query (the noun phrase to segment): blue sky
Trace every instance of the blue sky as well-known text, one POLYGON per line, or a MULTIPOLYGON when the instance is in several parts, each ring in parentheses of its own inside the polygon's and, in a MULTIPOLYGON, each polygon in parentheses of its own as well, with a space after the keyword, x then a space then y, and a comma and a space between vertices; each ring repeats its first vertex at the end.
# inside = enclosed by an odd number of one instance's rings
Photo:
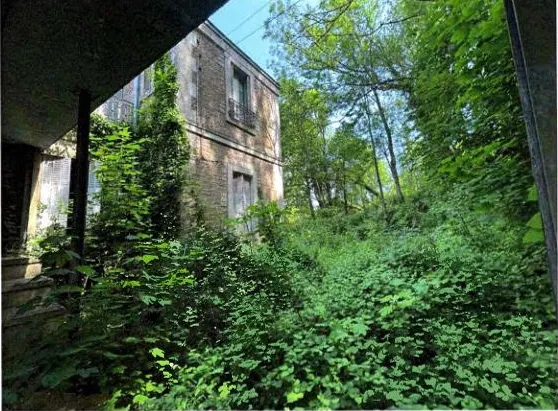
POLYGON ((269 0, 230 0, 222 7, 210 17, 210 21, 223 32, 249 56, 258 64, 270 74, 273 74, 271 68, 271 57, 270 53, 271 41, 263 39, 264 31, 263 25, 265 21, 269 16, 269 0), (261 9, 240 27, 238 25, 259 9, 261 9))

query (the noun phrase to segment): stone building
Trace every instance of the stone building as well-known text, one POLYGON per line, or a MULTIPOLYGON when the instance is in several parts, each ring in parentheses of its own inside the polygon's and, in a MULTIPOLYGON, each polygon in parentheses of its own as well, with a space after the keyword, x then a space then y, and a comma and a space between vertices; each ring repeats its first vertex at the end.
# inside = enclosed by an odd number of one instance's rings
MULTIPOLYGON (((259 200, 283 202, 282 164, 280 158, 279 85, 211 23, 206 21, 170 50, 171 59, 177 68, 179 86, 177 104, 186 121, 186 128, 190 146, 190 174, 196 186, 196 196, 210 221, 218 221, 243 215, 245 208, 259 200)), ((31 204, 29 234, 54 222, 65 223, 65 216, 59 211, 68 201, 71 164, 70 158, 74 156, 73 141, 66 139, 50 147, 44 154, 40 167, 40 182, 31 204)), ((134 123, 137 109, 153 90, 153 67, 150 66, 95 110, 111 120, 134 123)), ((98 190, 94 173, 90 173, 90 196, 98 190)), ((188 207, 191 197, 186 192, 183 197, 184 211, 188 207)))

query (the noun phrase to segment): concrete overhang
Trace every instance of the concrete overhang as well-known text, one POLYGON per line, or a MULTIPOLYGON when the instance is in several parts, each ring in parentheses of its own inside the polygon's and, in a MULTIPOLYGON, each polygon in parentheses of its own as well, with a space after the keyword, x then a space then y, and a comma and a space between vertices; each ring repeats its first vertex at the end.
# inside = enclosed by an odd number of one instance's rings
POLYGON ((3 0, 2 8, 2 141, 46 148, 77 124, 78 97, 80 89, 88 89, 92 97, 92 109, 96 108, 206 19, 218 8, 224 4, 225 0, 3 0))

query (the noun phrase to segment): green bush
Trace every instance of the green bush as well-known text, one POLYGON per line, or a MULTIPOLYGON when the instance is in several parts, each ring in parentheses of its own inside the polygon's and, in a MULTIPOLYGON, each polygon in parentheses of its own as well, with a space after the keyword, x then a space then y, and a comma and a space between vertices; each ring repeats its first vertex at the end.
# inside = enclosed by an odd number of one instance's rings
MULTIPOLYGON (((178 375, 179 382, 165 396, 151 399, 143 405, 148 409, 205 408, 243 409, 250 408, 404 408, 492 408, 553 407, 557 388, 556 351, 557 338, 549 279, 545 269, 544 252, 536 247, 525 249, 521 243, 522 228, 511 229, 505 220, 490 219, 490 224, 482 214, 463 215, 469 231, 463 230, 461 217, 450 218, 436 228, 395 229, 370 233, 366 241, 359 240, 357 226, 325 239, 321 234, 340 223, 327 220, 310 221, 288 230, 286 249, 293 253, 310 253, 317 258, 320 267, 296 266, 295 288, 303 291, 300 300, 276 313, 270 313, 266 297, 239 302, 227 321, 226 342, 193 352, 178 375)), ((440 212, 435 208, 426 214, 440 212)))

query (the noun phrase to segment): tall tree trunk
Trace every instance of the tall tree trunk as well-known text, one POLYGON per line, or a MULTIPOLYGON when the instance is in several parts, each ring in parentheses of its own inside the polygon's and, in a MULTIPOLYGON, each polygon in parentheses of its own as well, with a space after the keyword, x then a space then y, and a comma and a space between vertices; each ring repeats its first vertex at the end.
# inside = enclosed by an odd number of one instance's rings
POLYGON ((322 138, 322 152, 324 161, 323 166, 325 193, 324 200, 328 206, 332 205, 333 201, 331 184, 329 180, 330 173, 329 166, 326 159, 328 158, 327 146, 326 131, 325 127, 318 125, 319 131, 322 138))
POLYGON ((324 199, 323 190, 319 182, 314 178, 312 181, 312 185, 317 199, 319 208, 324 208, 326 204, 324 199))
POLYGON ((309 180, 306 180, 306 185, 307 193, 308 203, 312 218, 315 218, 315 212, 312 200, 312 193, 311 184, 309 180))
POLYGON ((388 164, 393 178, 399 200, 403 203, 404 198, 399 179, 395 154, 393 146, 393 140, 391 130, 387 121, 377 90, 374 87, 372 90, 374 95, 375 101, 386 133, 387 139, 387 143, 389 154, 388 164))
POLYGON ((374 164, 375 174, 378 186, 380 201, 385 215, 386 212, 386 207, 382 183, 379 170, 378 160, 377 156, 376 147, 373 136, 371 122, 371 116, 368 105, 365 106, 367 116, 368 130, 370 142, 372 150, 373 162, 374 164))
POLYGON ((345 165, 345 161, 343 164, 343 195, 344 207, 345 215, 349 214, 348 213, 348 209, 347 192, 346 184, 345 165))
POLYGON ((326 180, 327 181, 323 184, 325 185, 326 197, 327 205, 330 206, 331 206, 333 202, 332 191, 333 191, 330 183, 326 180))

